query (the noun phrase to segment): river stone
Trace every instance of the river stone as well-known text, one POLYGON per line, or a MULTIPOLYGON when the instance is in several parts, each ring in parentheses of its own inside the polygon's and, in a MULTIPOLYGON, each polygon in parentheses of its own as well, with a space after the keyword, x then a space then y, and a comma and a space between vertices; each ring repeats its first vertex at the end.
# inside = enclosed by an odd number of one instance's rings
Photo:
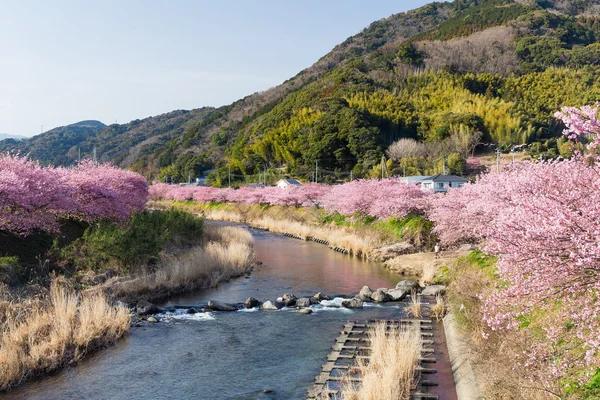
POLYGON ((370 298, 373 293, 373 291, 367 286, 363 286, 359 292, 359 296, 368 297, 370 298))
POLYGON ((311 314, 313 312, 312 309, 308 308, 301 308, 303 309, 298 309, 297 312, 303 314, 311 314))
POLYGON ((158 307, 151 303, 145 300, 139 300, 136 306, 136 314, 141 316, 146 315, 155 314, 159 312, 159 311, 158 307))
POLYGON ((232 304, 215 301, 209 301, 208 303, 207 308, 213 311, 237 311, 238 309, 237 305, 232 304))
POLYGON ((390 300, 390 298, 387 293, 379 289, 371 295, 371 298, 376 302, 386 302, 390 300))
POLYGON ((355 298, 353 299, 342 300, 342 307, 353 309, 362 308, 363 306, 363 302, 360 300, 355 298))
POLYGON ((276 301, 281 302, 283 303, 284 299, 283 301, 283 297, 278 297, 276 300, 276 301))
POLYGON ((295 305, 297 300, 297 298, 295 295, 288 293, 287 293, 282 296, 282 298, 284 303, 286 307, 290 307, 295 305))
POLYGON ((355 296, 355 297, 363 302, 371 302, 372 300, 372 298, 371 297, 364 294, 360 294, 360 293, 355 296))
POLYGON ((445 294, 447 288, 443 285, 432 285, 430 286, 425 287, 421 294, 425 296, 434 296, 441 295, 445 294))
POLYGON ((284 305, 283 303, 278 301, 273 301, 269 300, 267 301, 266 301, 259 307, 263 310, 280 310, 284 305))
POLYGON ((147 321, 147 322, 152 323, 156 323, 160 321, 156 318, 152 316, 148 318, 147 321))
POLYGON ((259 301, 256 299, 252 297, 250 297, 245 300, 244 305, 245 308, 250 309, 255 307, 259 305, 259 301))
POLYGON ((301 298, 297 300, 296 301, 296 306, 300 308, 303 308, 310 307, 311 303, 311 301, 310 299, 305 297, 306 298, 301 298))
POLYGON ((310 297, 309 300, 311 304, 312 305, 321 303, 320 302, 317 298, 313 297, 310 297))
POLYGON ((399 282, 398 282, 396 286, 396 289, 400 289, 405 291, 410 292, 413 290, 418 291, 420 287, 418 283, 419 282, 417 282, 413 280, 403 280, 399 282))
POLYGON ((320 302, 320 301, 325 300, 330 300, 331 298, 327 295, 321 292, 320 292, 316 294, 315 293, 314 298, 320 302))
POLYGON ((390 290, 386 288, 378 288, 377 291, 380 291, 386 293, 390 290))
POLYGON ((187 311, 187 314, 196 314, 197 312, 197 310, 196 309, 192 307, 193 308, 189 308, 187 311))
POLYGON ((399 289, 388 290, 387 295, 390 297, 391 301, 400 301, 404 299, 409 293, 407 291, 400 289, 399 289))

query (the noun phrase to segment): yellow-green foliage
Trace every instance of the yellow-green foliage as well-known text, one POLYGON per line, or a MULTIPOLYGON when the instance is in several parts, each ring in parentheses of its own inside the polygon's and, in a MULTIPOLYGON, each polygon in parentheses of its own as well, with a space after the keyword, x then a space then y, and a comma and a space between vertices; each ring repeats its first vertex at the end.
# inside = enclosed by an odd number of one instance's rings
POLYGON ((264 159, 275 160, 279 162, 284 162, 289 164, 293 164, 297 156, 293 154, 299 150, 297 141, 298 133, 302 130, 307 128, 323 116, 323 112, 308 107, 294 111, 290 118, 281 122, 276 128, 270 129, 258 140, 250 146, 250 151, 259 155, 264 159))

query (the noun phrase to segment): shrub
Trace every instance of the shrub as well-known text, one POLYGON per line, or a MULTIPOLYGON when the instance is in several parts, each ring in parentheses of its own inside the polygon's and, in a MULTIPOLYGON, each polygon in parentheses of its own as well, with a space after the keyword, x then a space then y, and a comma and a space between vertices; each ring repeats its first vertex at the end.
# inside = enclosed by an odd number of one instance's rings
POLYGON ((86 230, 82 238, 66 248, 63 255, 82 267, 97 269, 102 265, 111 265, 121 269, 128 270, 135 266, 157 262, 160 252, 173 248, 188 247, 201 240, 203 220, 185 211, 173 209, 165 211, 145 211, 135 214, 123 227, 107 221, 102 221, 92 226, 86 230))

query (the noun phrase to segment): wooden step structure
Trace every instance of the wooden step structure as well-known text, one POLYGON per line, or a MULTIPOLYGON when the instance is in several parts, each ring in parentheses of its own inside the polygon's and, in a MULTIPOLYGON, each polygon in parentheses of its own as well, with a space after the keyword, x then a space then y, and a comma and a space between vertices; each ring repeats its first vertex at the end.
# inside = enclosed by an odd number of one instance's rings
POLYGON ((418 383, 412 394, 412 400, 438 400, 438 396, 428 393, 428 388, 437 385, 434 377, 437 371, 434 367, 436 362, 433 346, 432 321, 427 319, 400 319, 398 320, 388 320, 350 321, 346 323, 336 340, 331 352, 327 357, 326 363, 322 365, 321 372, 315 379, 314 383, 307 396, 307 400, 336 399, 342 398, 340 390, 343 382, 355 382, 360 385, 361 378, 349 376, 348 372, 355 368, 357 360, 361 358, 370 358, 370 340, 368 336, 368 328, 380 322, 385 323, 388 330, 396 330, 405 326, 416 327, 421 335, 422 345, 420 365, 417 369, 418 383))

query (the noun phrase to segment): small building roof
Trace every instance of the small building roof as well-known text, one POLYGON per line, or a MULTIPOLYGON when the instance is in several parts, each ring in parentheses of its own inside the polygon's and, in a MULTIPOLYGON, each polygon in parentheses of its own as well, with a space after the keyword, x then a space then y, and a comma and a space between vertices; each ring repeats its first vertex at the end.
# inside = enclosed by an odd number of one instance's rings
POLYGON ((276 183, 282 182, 286 182, 291 185, 296 185, 301 186, 302 184, 302 183, 295 179, 282 179, 276 183))
POLYGON ((424 180, 436 182, 450 182, 467 183, 468 181, 467 179, 454 175, 445 175, 439 174, 432 176, 422 180, 424 180))
POLYGON ((424 180, 426 180, 430 178, 430 176, 407 176, 405 177, 401 177, 401 180, 407 182, 420 182, 424 180))

